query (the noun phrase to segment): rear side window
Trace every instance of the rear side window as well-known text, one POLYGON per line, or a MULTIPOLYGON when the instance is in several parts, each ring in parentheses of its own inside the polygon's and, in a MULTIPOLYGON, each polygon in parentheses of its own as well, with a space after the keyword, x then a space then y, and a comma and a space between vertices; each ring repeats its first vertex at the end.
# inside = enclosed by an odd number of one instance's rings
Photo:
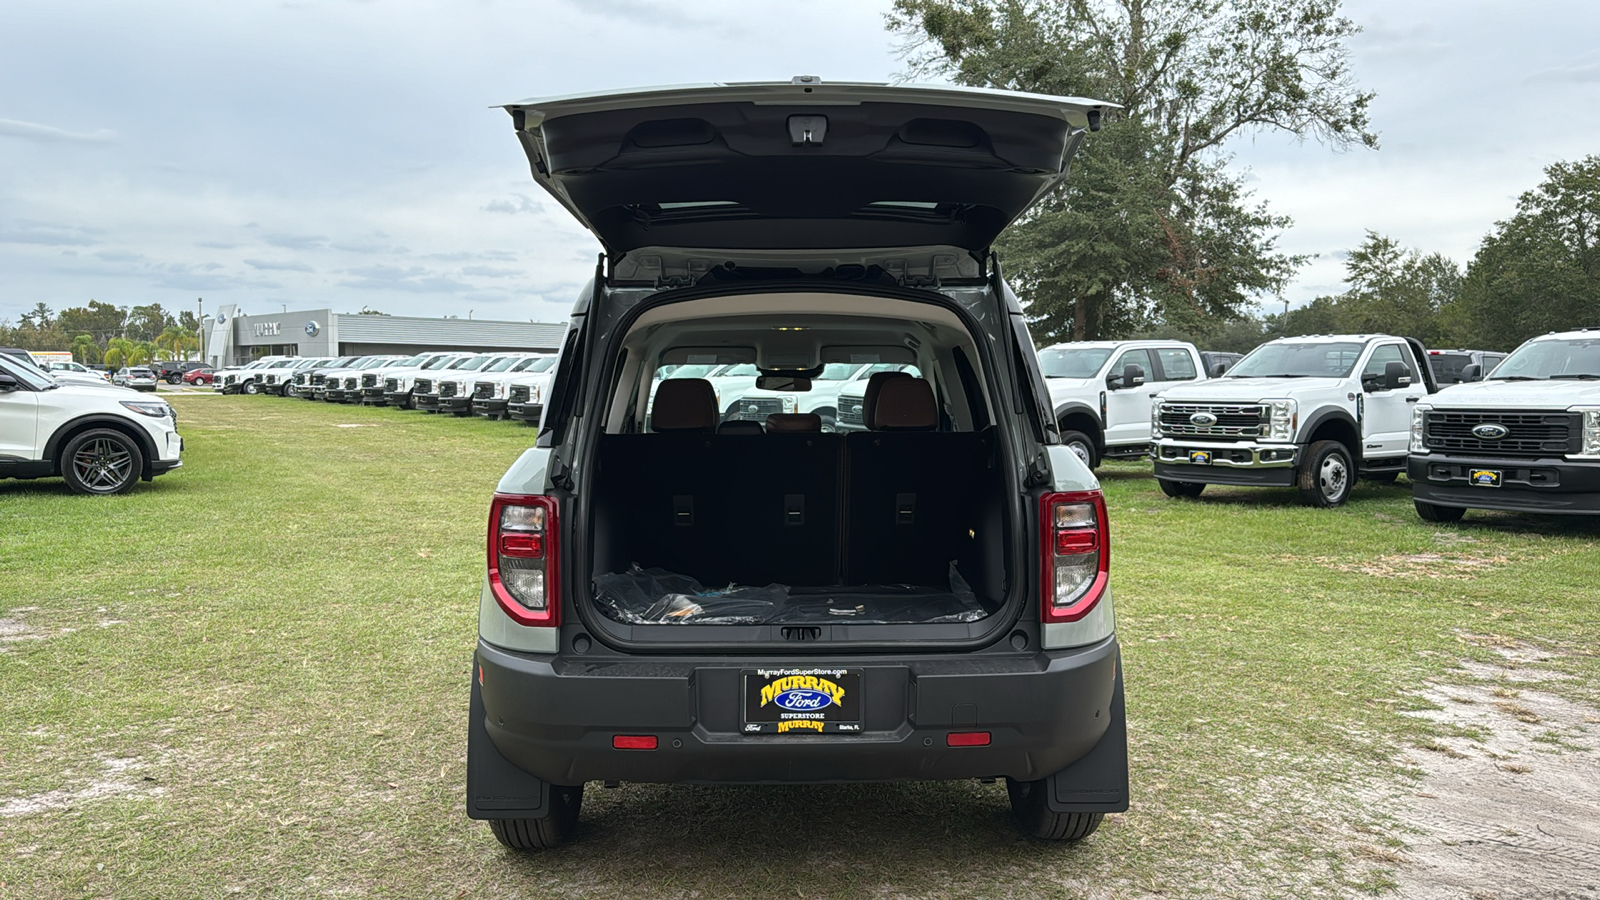
POLYGON ((1163 376, 1163 380, 1171 381, 1182 380, 1192 380, 1199 377, 1192 358, 1187 350, 1179 348, 1158 349, 1156 353, 1160 363, 1163 376))

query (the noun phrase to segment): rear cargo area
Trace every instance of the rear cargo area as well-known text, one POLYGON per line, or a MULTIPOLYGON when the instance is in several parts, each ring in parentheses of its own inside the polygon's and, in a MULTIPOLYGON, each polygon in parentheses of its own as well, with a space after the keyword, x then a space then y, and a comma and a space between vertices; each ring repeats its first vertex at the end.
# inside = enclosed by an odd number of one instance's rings
POLYGON ((903 432, 719 434, 701 433, 605 434, 600 439, 593 517, 591 586, 600 612, 626 623, 730 624, 921 623, 977 621, 999 608, 1005 593, 1004 481, 997 467, 993 430, 974 432, 903 432))

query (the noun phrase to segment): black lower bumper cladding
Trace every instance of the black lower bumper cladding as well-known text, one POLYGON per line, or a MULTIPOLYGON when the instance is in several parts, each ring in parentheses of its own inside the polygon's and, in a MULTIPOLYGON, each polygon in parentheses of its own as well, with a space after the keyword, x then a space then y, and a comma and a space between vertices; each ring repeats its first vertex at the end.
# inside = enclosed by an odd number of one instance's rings
POLYGON ((1026 781, 1051 780, 1051 806, 1058 811, 1102 812, 1127 810, 1127 750, 1119 650, 1114 638, 1089 648, 1000 656, 875 657, 840 659, 760 660, 762 666, 846 667, 862 672, 859 733, 746 733, 741 723, 743 674, 749 666, 737 661, 629 657, 617 662, 513 653, 480 643, 473 680, 469 746, 468 811, 474 819, 540 816, 549 784, 574 785, 595 779, 659 783, 792 784, 1010 777, 1026 781), (656 750, 616 749, 618 735, 654 737, 656 750), (951 734, 983 731, 990 736, 985 746, 952 746, 951 734))
POLYGON ((1159 479, 1192 483, 1244 486, 1277 487, 1289 487, 1295 484, 1295 469, 1287 466, 1259 468, 1238 468, 1221 466, 1175 465, 1157 461, 1154 465, 1154 474, 1159 479))
POLYGON ((1410 456, 1407 466, 1407 475, 1413 486, 1413 499, 1438 506, 1551 514, 1600 514, 1600 463, 1570 462, 1564 459, 1509 459, 1452 457, 1432 454, 1426 456, 1410 456))

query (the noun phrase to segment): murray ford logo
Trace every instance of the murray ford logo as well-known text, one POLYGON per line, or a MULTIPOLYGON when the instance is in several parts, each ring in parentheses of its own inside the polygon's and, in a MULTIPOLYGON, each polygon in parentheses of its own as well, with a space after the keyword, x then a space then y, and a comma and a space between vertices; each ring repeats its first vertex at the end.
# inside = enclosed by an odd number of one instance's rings
POLYGON ((780 678, 762 687, 760 693, 760 706, 766 706, 769 702, 784 710, 802 712, 822 710, 829 706, 842 703, 845 691, 843 687, 826 678, 807 675, 780 678))
POLYGON ((1206 412, 1197 412, 1188 417, 1191 424, 1204 427, 1216 425, 1218 418, 1216 415, 1206 412))
POLYGON ((1499 440, 1509 435, 1509 430, 1506 426, 1496 423, 1484 423, 1472 428, 1472 434, 1476 437, 1483 440, 1499 440))

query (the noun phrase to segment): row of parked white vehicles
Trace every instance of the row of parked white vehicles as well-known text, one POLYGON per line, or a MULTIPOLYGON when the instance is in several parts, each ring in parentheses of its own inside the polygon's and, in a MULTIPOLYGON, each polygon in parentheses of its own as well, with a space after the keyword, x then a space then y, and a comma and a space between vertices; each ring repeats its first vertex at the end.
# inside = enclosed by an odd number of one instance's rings
POLYGON ((222 393, 267 394, 328 402, 383 406, 518 420, 537 426, 547 392, 555 355, 528 352, 434 351, 412 355, 380 355, 327 358, 301 357, 266 357, 244 366, 216 371, 212 389, 222 393))
POLYGON ((1471 361, 1454 373, 1456 384, 1438 386, 1430 352, 1415 340, 1386 335, 1305 336, 1271 340, 1220 374, 1208 370, 1200 352, 1186 343, 1153 341, 1058 344, 1039 353, 1062 442, 1093 468, 1104 458, 1151 457, 1160 487, 1169 497, 1198 497, 1208 485, 1291 487, 1311 506, 1336 507, 1347 501, 1358 477, 1389 484, 1407 472, 1418 513, 1428 521, 1455 521, 1470 507, 1550 513, 1600 513, 1600 384, 1600 332, 1581 330, 1533 338, 1510 355, 1492 354, 1492 373, 1471 361))

